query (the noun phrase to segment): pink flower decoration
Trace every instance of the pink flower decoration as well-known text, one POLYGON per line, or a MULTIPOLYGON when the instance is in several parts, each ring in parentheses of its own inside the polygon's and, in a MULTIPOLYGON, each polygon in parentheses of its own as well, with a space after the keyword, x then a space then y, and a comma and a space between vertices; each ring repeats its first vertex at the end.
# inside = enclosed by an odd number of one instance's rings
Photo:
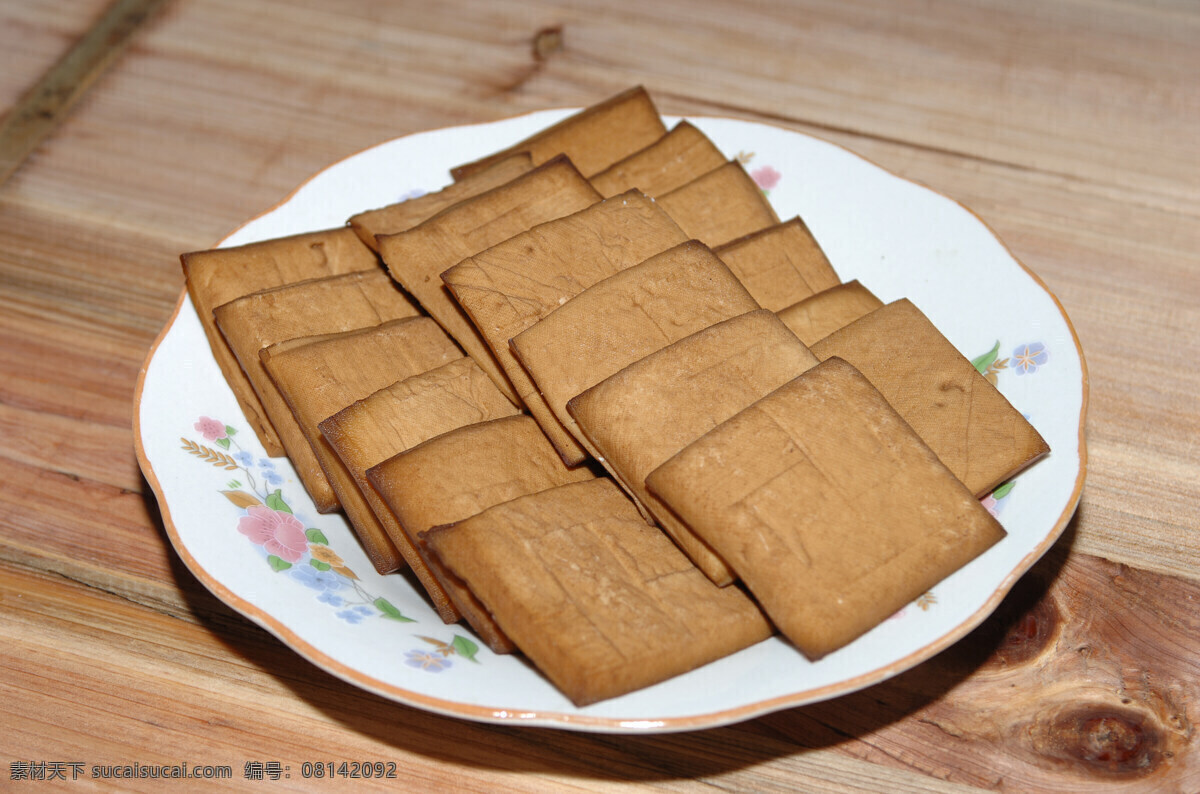
POLYGON ((993 495, 990 494, 981 499, 982 506, 994 517, 998 517, 997 501, 993 495))
POLYGON ((777 170, 770 166, 764 166, 751 172, 751 177, 760 188, 764 190, 771 190, 777 185, 782 175, 777 170))
POLYGON ((278 511, 262 505, 249 507, 248 514, 239 520, 238 530, 256 544, 261 545, 270 553, 292 563, 299 561, 307 547, 307 540, 302 523, 289 513, 278 511))
POLYGON ((209 417, 202 417, 194 424, 194 428, 204 436, 208 441, 213 441, 227 437, 227 434, 224 423, 209 417))

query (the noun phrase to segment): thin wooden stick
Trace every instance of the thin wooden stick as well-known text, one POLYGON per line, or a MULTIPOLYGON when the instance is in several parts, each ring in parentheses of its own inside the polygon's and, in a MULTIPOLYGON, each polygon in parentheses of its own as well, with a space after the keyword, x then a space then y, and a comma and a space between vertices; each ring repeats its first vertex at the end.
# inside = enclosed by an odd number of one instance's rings
POLYGON ((132 36, 166 0, 116 0, 86 32, 75 45, 26 92, 0 125, 0 185, 5 183, 39 144, 58 126, 74 104, 126 47, 132 36))

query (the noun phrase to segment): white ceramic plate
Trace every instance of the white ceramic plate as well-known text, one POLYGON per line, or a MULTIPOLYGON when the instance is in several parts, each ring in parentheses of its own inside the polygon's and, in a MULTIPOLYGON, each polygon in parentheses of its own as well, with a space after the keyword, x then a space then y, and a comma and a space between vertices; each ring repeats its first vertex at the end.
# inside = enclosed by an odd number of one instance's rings
MULTIPOLYGON (((1077 505, 1085 470, 1083 435, 1088 380, 1078 341, 1060 304, 975 216, 952 200, 882 170, 838 146, 782 129, 729 119, 691 118, 730 157, 738 157, 767 192, 780 217, 803 216, 844 280, 858 279, 885 302, 907 296, 1023 411, 1051 445, 1052 453, 985 501, 1010 533, 1002 542, 861 639, 813 664, 782 639, 772 639, 671 681, 585 708, 576 708, 519 656, 493 656, 465 627, 444 625, 403 575, 377 576, 341 516, 317 514, 286 459, 266 459, 212 358, 193 307, 185 294, 145 363, 138 386, 134 428, 140 463, 160 502, 169 537, 188 567, 218 597, 270 631, 313 663, 361 687, 409 705, 467 719, 610 732, 678 731, 713 726, 854 691, 902 672, 962 638, 991 612, 1014 583, 1058 537, 1077 505)), ((342 224, 349 215, 445 185, 449 167, 495 151, 561 118, 569 111, 546 111, 498 122, 422 133, 378 145, 323 170, 273 210, 245 225, 221 244, 233 245, 342 224)))

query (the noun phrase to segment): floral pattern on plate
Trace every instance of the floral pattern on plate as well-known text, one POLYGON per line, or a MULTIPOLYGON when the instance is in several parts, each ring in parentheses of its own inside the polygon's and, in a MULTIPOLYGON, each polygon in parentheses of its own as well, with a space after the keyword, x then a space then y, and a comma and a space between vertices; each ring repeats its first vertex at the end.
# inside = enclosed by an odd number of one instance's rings
MULTIPOLYGON (((972 364, 992 385, 997 386, 1000 372, 1009 369, 1019 376, 1035 372, 1049 360, 1049 355, 1045 344, 1041 342, 1026 343, 1015 348, 1011 356, 1007 358, 998 358, 1001 344, 998 339, 991 350, 973 359, 972 364)), ((993 492, 982 499, 981 503, 994 517, 998 517, 1015 485, 1015 480, 1009 480, 997 487, 993 492)))
MULTIPOLYGON (((180 438, 182 449, 206 463, 228 472, 239 472, 242 479, 232 478, 220 492, 226 499, 242 511, 235 528, 256 547, 272 571, 282 573, 317 593, 316 600, 335 610, 335 616, 350 624, 357 625, 374 618, 404 623, 416 623, 386 598, 369 592, 360 579, 333 548, 325 534, 318 528, 308 527, 295 515, 279 487, 283 481, 271 460, 242 449, 236 440, 238 428, 208 416, 201 416, 192 427, 220 450, 185 437, 180 438)), ((457 656, 478 663, 479 646, 471 639, 456 634, 449 643, 427 635, 416 637, 434 649, 417 648, 408 652, 406 664, 431 672, 439 672, 452 666, 449 656, 457 656)))

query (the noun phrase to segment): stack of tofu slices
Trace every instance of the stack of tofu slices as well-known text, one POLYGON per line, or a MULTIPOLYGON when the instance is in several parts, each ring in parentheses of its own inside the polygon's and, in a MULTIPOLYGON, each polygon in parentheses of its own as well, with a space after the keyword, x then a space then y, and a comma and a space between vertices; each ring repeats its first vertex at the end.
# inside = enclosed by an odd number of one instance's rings
POLYGON ((445 189, 348 218, 348 226, 182 256, 188 288, 216 358, 268 455, 288 455, 319 511, 343 511, 380 574, 410 569, 443 621, 466 621, 493 652, 521 652, 575 704, 583 706, 662 681, 781 633, 809 659, 818 659, 855 639, 1005 536, 979 498, 1049 451, 1040 435, 907 299, 884 305, 856 280, 843 284, 801 218, 780 220, 755 182, 686 120, 668 130, 647 93, 637 87, 577 113, 490 157, 457 167, 445 189))

